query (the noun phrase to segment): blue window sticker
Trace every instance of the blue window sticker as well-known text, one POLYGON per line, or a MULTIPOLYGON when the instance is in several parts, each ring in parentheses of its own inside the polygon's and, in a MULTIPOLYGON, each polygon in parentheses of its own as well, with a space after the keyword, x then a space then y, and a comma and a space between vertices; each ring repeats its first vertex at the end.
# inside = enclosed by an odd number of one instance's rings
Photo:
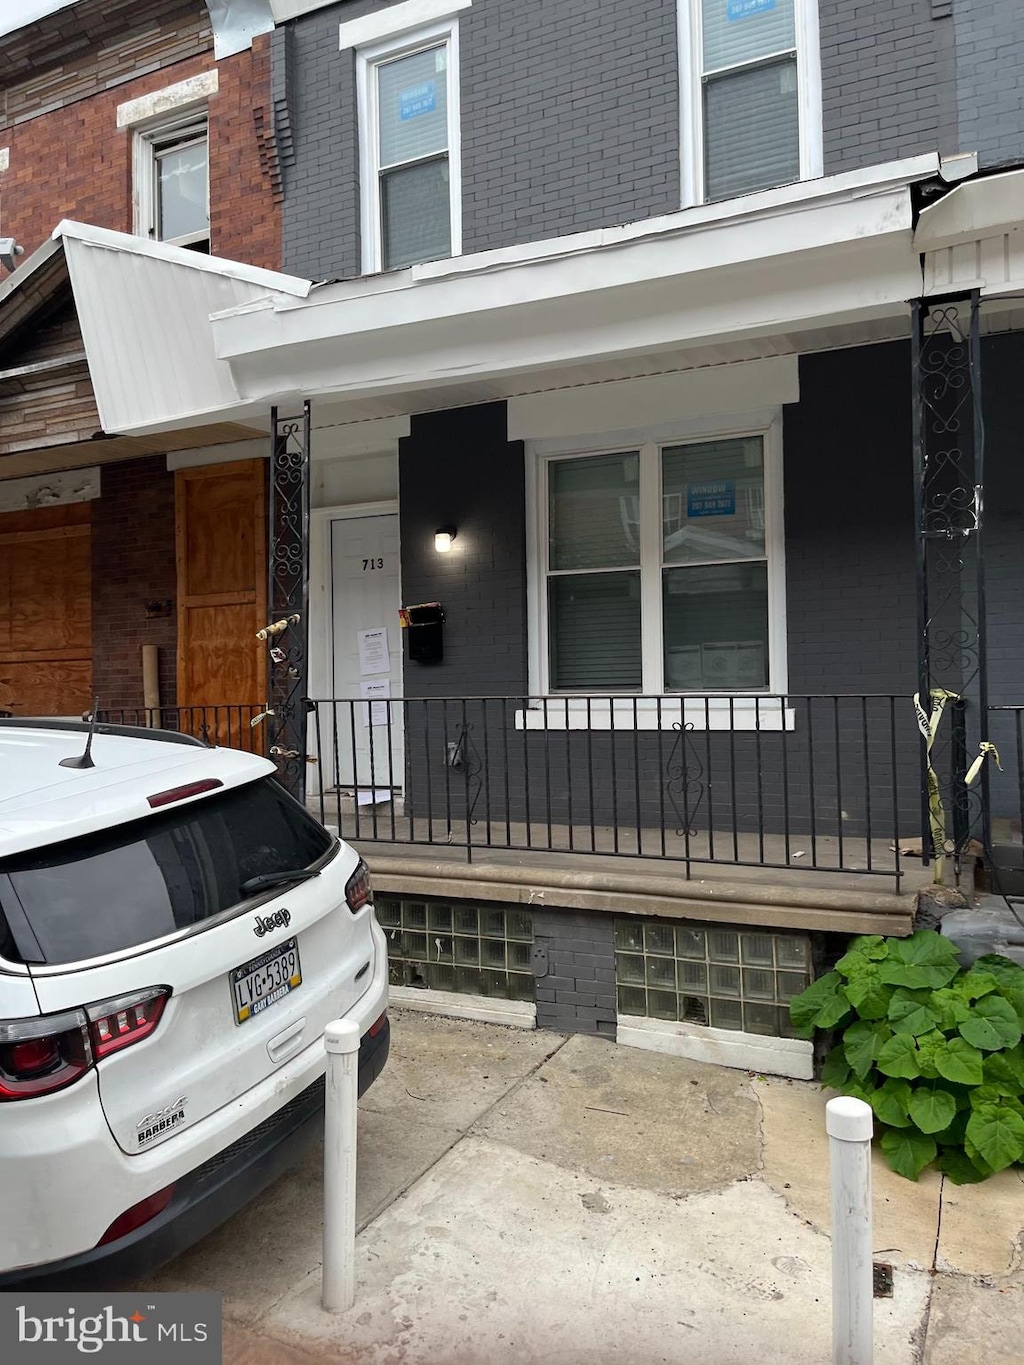
POLYGON ((773 10, 776 5, 776 0, 727 0, 727 7, 726 16, 728 21, 732 22, 750 17, 773 10))
POLYGON ((435 110, 436 104, 436 83, 432 80, 423 82, 399 92, 399 112, 400 120, 405 121, 435 110))
POLYGON ((709 516, 721 516, 734 515, 736 510, 735 479, 722 479, 696 482, 687 485, 687 516, 691 518, 709 516))

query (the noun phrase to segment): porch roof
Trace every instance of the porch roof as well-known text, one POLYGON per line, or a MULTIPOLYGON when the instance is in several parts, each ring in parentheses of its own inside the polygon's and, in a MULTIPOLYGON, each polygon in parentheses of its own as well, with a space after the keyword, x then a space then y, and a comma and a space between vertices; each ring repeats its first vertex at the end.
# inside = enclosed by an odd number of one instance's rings
POLYGON ((889 339, 908 335, 908 300, 922 293, 921 249, 915 241, 910 187, 941 174, 938 156, 926 155, 616 227, 454 258, 358 279, 321 284, 65 220, 49 242, 0 287, 0 342, 8 319, 20 323, 34 288, 60 262, 70 279, 103 433, 135 438, 191 429, 201 445, 206 424, 245 422, 264 427, 268 407, 304 397, 329 398, 334 421, 351 422, 575 386, 889 339))
POLYGON ((939 159, 928 155, 615 227, 414 266, 404 270, 317 286, 304 299, 266 298, 223 311, 213 317, 214 347, 248 397, 272 401, 283 393, 332 397, 355 420, 504 397, 536 390, 908 335, 908 300, 921 294, 921 264, 913 243, 911 184, 940 174, 939 159))

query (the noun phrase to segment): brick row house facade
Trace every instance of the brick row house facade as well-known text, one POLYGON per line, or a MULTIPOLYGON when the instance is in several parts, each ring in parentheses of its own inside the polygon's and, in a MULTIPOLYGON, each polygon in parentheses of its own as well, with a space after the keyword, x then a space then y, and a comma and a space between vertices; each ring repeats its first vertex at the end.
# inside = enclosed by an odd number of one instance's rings
MULTIPOLYGON (((178 543, 187 530, 174 502, 224 515, 224 502, 250 520, 263 499, 263 463, 245 462, 209 499, 194 497, 163 452, 199 444, 206 447, 254 434, 227 424, 198 438, 120 439, 100 422, 68 272, 55 260, 25 300, 12 293, 0 344, 0 456, 4 481, 0 497, 0 617, 0 706, 21 714, 81 713, 97 695, 106 708, 142 705, 143 646, 156 647, 160 701, 173 705, 180 680, 193 702, 262 694, 258 657, 251 646, 257 608, 220 660, 207 659, 197 673, 178 668, 178 636, 190 627, 176 606, 190 588, 178 563, 178 543)), ((64 217, 273 269, 281 254, 280 185, 271 127, 269 34, 218 60, 209 13, 199 0, 104 4, 85 0, 0 36, 0 232, 21 247, 16 265, 32 255, 64 217)), ((265 555, 250 537, 251 564, 205 562, 200 594, 261 588, 265 555)))
MULTIPOLYGON (((9 116, 10 165, 0 178, 0 228, 27 247, 0 300, 5 394, 21 383, 18 318, 57 261, 69 277, 106 442, 150 442, 145 458, 104 463, 92 510, 92 686, 108 707, 142 705, 141 645, 159 645, 161 702, 258 702, 250 638, 267 538, 263 483, 272 411, 309 411, 310 519, 307 793, 372 858, 400 997, 806 1076, 810 1046, 789 1036, 786 1004, 848 932, 906 932, 937 852, 966 885, 979 861, 1008 887, 1019 862, 1023 484, 1016 427, 1024 274, 1024 49, 1009 1, 563 0, 269 0, 265 31, 232 57, 193 53, 81 103, 105 108, 126 197, 102 213, 90 197, 54 196, 49 217, 19 219, 18 142, 55 113, 9 116), (206 73, 211 257, 154 242, 130 207, 137 158, 163 113, 145 99, 206 73), (935 712, 940 834, 925 801, 915 696, 935 712), (1005 763, 964 781, 981 745, 994 740, 1005 763), (29 254, 59 218, 71 219, 38 255, 29 254), (233 551, 210 566, 223 526, 233 551)), ((49 473, 41 449, 4 445, 11 483, 49 473)), ((45 23, 113 14, 118 5, 82 0, 45 23)), ((75 528, 74 498, 44 511, 75 528)))

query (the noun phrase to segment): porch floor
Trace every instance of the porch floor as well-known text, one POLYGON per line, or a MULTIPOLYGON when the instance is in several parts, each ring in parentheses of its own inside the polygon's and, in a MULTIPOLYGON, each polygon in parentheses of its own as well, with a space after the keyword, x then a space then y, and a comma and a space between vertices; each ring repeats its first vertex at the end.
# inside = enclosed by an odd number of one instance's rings
POLYGON ((934 871, 917 857, 897 856, 891 839, 769 834, 701 831, 688 837, 672 830, 601 827, 491 821, 489 845, 487 822, 453 821, 450 832, 444 822, 408 817, 386 804, 359 808, 333 794, 309 802, 310 808, 365 855, 381 892, 408 895, 451 896, 557 907, 846 932, 909 933, 918 891, 931 883, 934 871))

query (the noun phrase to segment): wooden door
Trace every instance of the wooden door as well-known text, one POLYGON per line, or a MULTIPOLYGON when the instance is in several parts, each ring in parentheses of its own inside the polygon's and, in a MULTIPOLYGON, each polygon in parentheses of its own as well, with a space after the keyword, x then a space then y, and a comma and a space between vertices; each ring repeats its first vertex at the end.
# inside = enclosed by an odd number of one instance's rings
POLYGON ((91 601, 91 503, 87 502, 0 514, 0 709, 24 716, 79 716, 91 708, 92 664, 91 601))
MULTIPOLYGON (((183 711, 179 720, 182 728, 205 733, 235 747, 256 747, 247 720, 260 709, 266 690, 266 646, 258 641, 255 634, 266 622, 266 461, 257 459, 179 470, 176 475, 176 528, 178 611, 178 703, 181 708, 208 708, 203 713, 183 711)), ((262 733, 254 739, 262 746, 262 733)))

